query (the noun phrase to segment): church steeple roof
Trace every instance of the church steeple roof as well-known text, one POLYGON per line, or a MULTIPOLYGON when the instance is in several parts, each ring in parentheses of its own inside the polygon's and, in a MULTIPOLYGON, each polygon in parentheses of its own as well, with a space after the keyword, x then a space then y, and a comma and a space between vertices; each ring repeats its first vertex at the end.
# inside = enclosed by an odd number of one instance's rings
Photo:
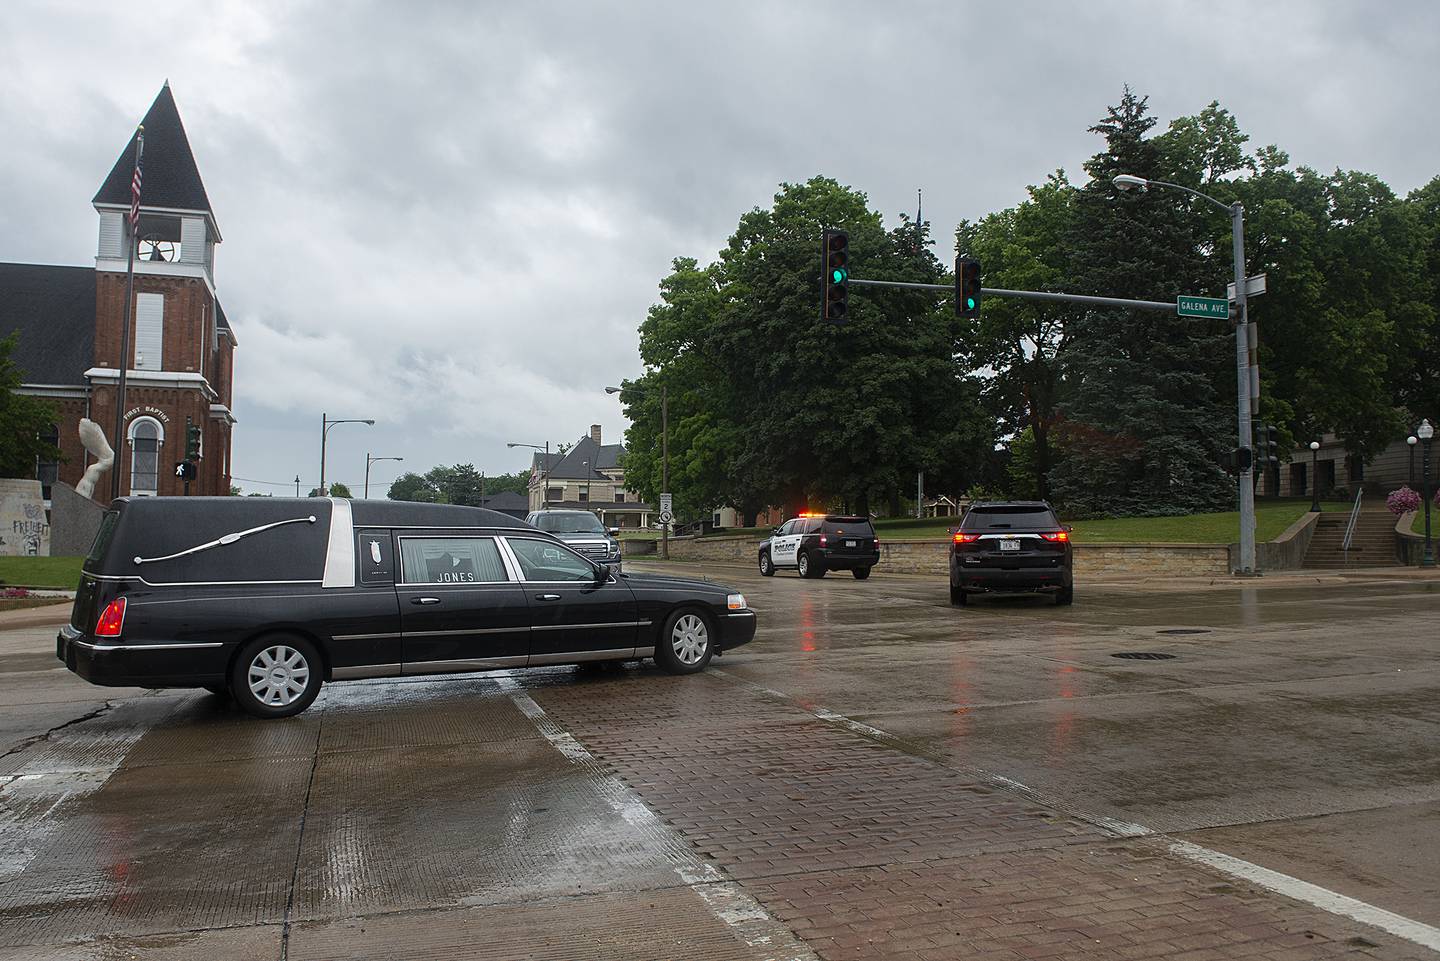
MULTIPOLYGON (((144 140, 141 206, 203 211, 214 215, 167 80, 143 118, 144 140)), ((131 180, 134 163, 134 138, 132 133, 115 164, 92 201, 95 205, 129 206, 131 180)))

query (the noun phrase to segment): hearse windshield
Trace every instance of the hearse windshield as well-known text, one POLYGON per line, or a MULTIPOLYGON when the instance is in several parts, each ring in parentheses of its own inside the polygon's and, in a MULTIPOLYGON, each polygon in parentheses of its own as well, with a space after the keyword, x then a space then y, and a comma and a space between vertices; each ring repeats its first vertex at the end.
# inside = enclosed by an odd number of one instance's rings
POLYGON ((543 531, 559 534, 588 533, 605 534, 606 530, 594 514, 587 512, 548 512, 539 516, 534 523, 543 531))

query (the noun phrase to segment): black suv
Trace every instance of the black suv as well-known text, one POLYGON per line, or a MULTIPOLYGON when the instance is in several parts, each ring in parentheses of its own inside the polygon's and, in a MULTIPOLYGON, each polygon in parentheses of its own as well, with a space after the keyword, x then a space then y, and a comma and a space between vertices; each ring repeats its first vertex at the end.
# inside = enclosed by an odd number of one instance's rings
POLYGON ((761 544, 758 557, 760 574, 772 577, 777 568, 795 568, 802 578, 823 577, 828 569, 850 570, 856 579, 865 580, 880 557, 878 539, 869 518, 857 516, 803 514, 774 529, 773 536, 761 544))
POLYGON ((980 502, 971 505, 953 534, 949 557, 950 598, 953 605, 965 605, 969 593, 1004 592, 1053 593, 1057 604, 1066 605, 1073 603, 1072 552, 1068 528, 1060 524, 1049 504, 1043 501, 980 502))

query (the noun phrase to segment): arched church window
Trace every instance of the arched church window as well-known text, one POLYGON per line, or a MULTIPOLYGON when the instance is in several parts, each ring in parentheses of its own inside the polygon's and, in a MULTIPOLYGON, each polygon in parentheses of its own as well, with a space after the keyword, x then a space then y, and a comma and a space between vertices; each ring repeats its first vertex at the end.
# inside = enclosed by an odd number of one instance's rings
POLYGON ((158 493, 159 459, 159 450, 163 440, 163 428, 159 421, 149 417, 138 417, 130 424, 129 435, 131 450, 131 473, 130 494, 142 496, 152 496, 158 493))

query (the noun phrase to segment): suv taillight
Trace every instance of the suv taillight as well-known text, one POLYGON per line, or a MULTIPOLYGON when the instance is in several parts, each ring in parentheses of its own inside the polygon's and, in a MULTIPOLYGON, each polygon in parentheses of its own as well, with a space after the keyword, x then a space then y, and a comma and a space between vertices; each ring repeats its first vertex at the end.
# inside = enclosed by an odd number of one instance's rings
POLYGON ((1053 542, 1069 542, 1068 532, 1062 531, 1057 532, 1043 532, 1039 535, 1045 540, 1053 542))
POLYGON ((954 534, 954 543, 959 544, 972 543, 978 541, 980 535, 976 533, 964 533, 958 532, 954 534))
POLYGON ((827 546, 827 535, 821 534, 819 538, 819 546, 823 547, 827 546))
POLYGON ((125 596, 120 596, 111 601, 100 615, 95 630, 95 637, 119 637, 123 629, 127 603, 125 596))

